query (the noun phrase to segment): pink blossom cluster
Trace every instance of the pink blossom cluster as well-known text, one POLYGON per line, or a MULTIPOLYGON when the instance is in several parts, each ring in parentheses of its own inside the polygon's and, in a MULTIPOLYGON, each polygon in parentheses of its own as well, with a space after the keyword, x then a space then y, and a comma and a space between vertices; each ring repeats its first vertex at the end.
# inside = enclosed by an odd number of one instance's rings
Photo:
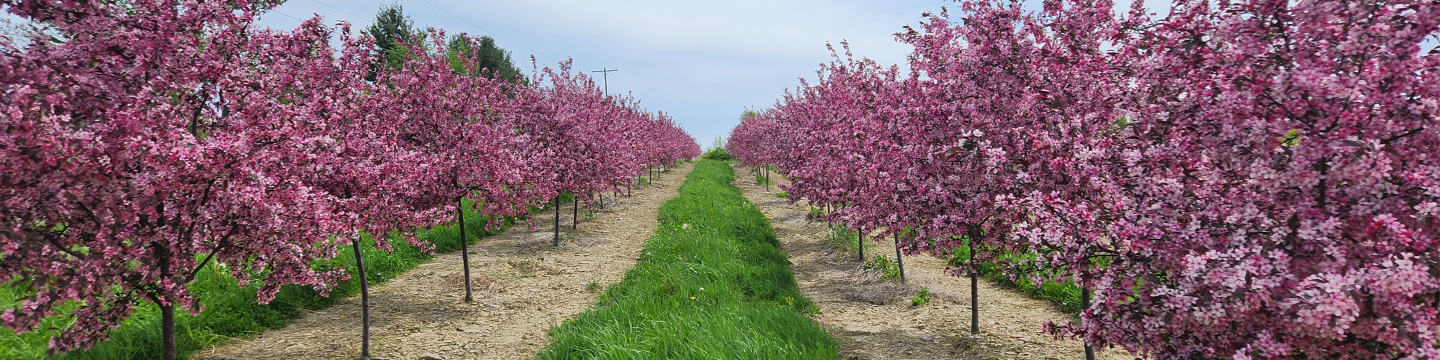
MULTIPOLYGON (((314 17, 290 32, 253 27, 254 17, 276 5, 270 1, 126 1, 2 0, 0 6, 38 27, 25 42, 0 37, 0 270, 0 283, 27 294, 16 308, 0 309, 0 324, 23 333, 71 303, 75 324, 50 341, 52 350, 66 351, 92 346, 144 301, 200 311, 186 286, 205 263, 218 262, 243 284, 261 282, 260 301, 270 302, 281 284, 312 285, 323 292, 348 275, 311 269, 314 260, 336 257, 336 245, 352 243, 361 231, 373 234, 405 233, 448 220, 464 196, 475 200, 489 214, 522 214, 528 205, 543 204, 560 190, 585 195, 627 186, 647 166, 698 156, 699 145, 667 116, 646 111, 630 97, 605 96, 588 77, 547 69, 534 85, 467 75, 446 54, 444 44, 405 39, 413 54, 402 68, 382 71, 375 82, 364 80, 378 60, 370 38, 351 36, 347 24, 333 29, 314 17)), ((432 39, 444 39, 443 31, 432 30, 432 39)))
POLYGON ((803 84, 757 118, 741 122, 728 146, 744 162, 773 164, 791 177, 790 197, 833 207, 832 220, 866 228, 915 229, 919 235, 901 246, 909 252, 947 253, 966 238, 977 246, 977 260, 998 262, 1013 274, 1035 274, 1035 280, 1070 279, 1095 294, 1079 323, 1046 324, 1049 331, 1160 358, 1440 358, 1440 154, 1440 51, 1422 52, 1421 43, 1440 34, 1440 3, 1429 1, 1175 1, 1165 16, 1148 13, 1137 3, 1127 12, 1116 13, 1110 1, 1052 0, 1035 12, 1005 1, 963 1, 956 16, 941 12, 896 37, 913 47, 909 74, 846 56, 822 68, 818 82, 803 84))

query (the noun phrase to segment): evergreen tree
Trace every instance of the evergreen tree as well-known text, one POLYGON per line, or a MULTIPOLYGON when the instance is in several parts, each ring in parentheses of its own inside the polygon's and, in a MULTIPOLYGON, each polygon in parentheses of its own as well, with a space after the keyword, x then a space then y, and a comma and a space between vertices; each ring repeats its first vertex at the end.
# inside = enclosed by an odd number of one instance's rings
POLYGON ((480 68, 467 70, 472 75, 478 75, 493 79, 498 78, 523 84, 527 81, 514 63, 510 52, 499 47, 490 36, 482 36, 476 41, 462 33, 452 36, 447 46, 453 66, 459 71, 463 71, 459 58, 474 59, 478 64, 480 68))
MULTIPOLYGON (((384 66, 394 69, 400 68, 411 51, 406 47, 400 45, 405 41, 413 41, 418 34, 419 44, 424 44, 425 33, 416 31, 413 21, 405 13, 401 4, 395 3, 388 6, 382 6, 376 15, 375 22, 364 32, 375 40, 375 50, 383 59, 384 66)), ((370 72, 367 76, 367 80, 374 81, 380 69, 380 64, 373 64, 370 72)))

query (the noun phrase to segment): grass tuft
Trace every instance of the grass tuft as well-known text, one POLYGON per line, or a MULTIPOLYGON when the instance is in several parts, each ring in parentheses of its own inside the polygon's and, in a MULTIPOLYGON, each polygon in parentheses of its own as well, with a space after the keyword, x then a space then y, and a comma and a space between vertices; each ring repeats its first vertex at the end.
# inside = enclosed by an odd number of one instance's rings
POLYGON ((900 280, 900 273, 898 263, 882 255, 875 255, 872 259, 867 261, 862 266, 862 270, 878 272, 882 279, 900 280))
POLYGON ((928 288, 921 288, 916 295, 911 298, 911 305, 917 307, 924 306, 930 302, 931 298, 930 291, 929 293, 928 288))

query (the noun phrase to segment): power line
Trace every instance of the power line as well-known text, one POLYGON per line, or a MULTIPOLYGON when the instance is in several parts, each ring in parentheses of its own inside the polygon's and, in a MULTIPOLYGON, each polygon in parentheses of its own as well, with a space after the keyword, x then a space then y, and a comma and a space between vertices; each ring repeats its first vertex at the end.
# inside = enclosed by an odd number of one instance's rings
POLYGON ((617 74, 619 79, 626 88, 627 90, 627 94, 629 94, 633 95, 634 87, 629 84, 628 83, 627 76, 617 74))
MULTIPOLYGON (((439 10, 455 18, 480 30, 485 33, 510 43, 539 55, 558 61, 563 61, 567 60, 545 54, 514 41, 502 37, 462 18, 434 4, 427 0, 422 0, 422 1, 439 10)), ((593 69, 593 67, 586 66, 573 62, 573 59, 569 59, 572 61, 571 65, 573 66, 593 69)))
POLYGON ((353 18, 357 20, 364 20, 365 18, 354 14, 344 10, 340 8, 335 7, 325 3, 318 0, 311 0, 314 2, 349 15, 353 18))
POLYGON ((297 17, 281 12, 277 10, 272 10, 276 13, 278 13, 285 16, 301 22, 303 23, 306 20, 303 20, 297 17))

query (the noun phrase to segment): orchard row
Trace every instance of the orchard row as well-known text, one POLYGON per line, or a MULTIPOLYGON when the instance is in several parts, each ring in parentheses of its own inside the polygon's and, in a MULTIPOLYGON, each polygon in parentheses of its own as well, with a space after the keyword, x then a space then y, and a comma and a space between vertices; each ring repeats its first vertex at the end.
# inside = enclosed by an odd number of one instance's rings
POLYGON ((1045 329, 1058 336, 1082 336, 1089 344, 1119 346, 1161 358, 1436 358, 1440 322, 1440 186, 1440 54, 1422 53, 1421 44, 1437 35, 1440 3, 1429 1, 1248 0, 1232 1, 1176 0, 1163 17, 1136 7, 1114 11, 1112 1, 1050 0, 1031 12, 1015 1, 963 1, 956 14, 930 14, 920 26, 896 36, 913 47, 908 72, 848 56, 824 66, 817 82, 801 84, 769 110, 741 121, 726 148, 749 165, 773 165, 790 178, 789 197, 832 209, 829 219, 860 229, 900 234, 904 252, 945 255, 972 246, 975 257, 954 272, 973 274, 975 263, 996 262, 1011 274, 1031 274, 1036 281, 1073 281, 1092 295, 1078 323, 1048 323, 1045 329))
POLYGON ((23 333, 73 303, 74 324, 51 341, 52 350, 67 351, 93 345, 145 300, 159 304, 165 316, 167 358, 173 358, 173 308, 199 311, 185 286, 207 262, 220 262, 240 283, 262 282, 259 299, 267 303, 282 284, 310 285, 323 292, 351 274, 312 269, 312 262, 335 257, 338 246, 356 241, 360 234, 404 234, 457 217, 463 198, 470 197, 491 220, 527 215, 527 206, 545 204, 564 191, 583 199, 628 187, 647 167, 698 156, 698 144, 666 115, 645 111, 634 98, 605 95, 588 76, 573 73, 567 65, 539 70, 528 79, 490 79, 474 57, 450 47, 478 48, 478 38, 445 43, 443 31, 431 29, 428 37, 398 38, 400 58, 375 49, 376 38, 351 35, 348 24, 330 28, 314 17, 290 32, 253 27, 253 18, 275 6, 271 1, 170 1, 82 2, 51 0, 5 0, 0 5, 36 26, 25 41, 0 43, 0 131, 0 284, 20 288, 29 296, 16 308, 0 309, 0 324, 23 333))

